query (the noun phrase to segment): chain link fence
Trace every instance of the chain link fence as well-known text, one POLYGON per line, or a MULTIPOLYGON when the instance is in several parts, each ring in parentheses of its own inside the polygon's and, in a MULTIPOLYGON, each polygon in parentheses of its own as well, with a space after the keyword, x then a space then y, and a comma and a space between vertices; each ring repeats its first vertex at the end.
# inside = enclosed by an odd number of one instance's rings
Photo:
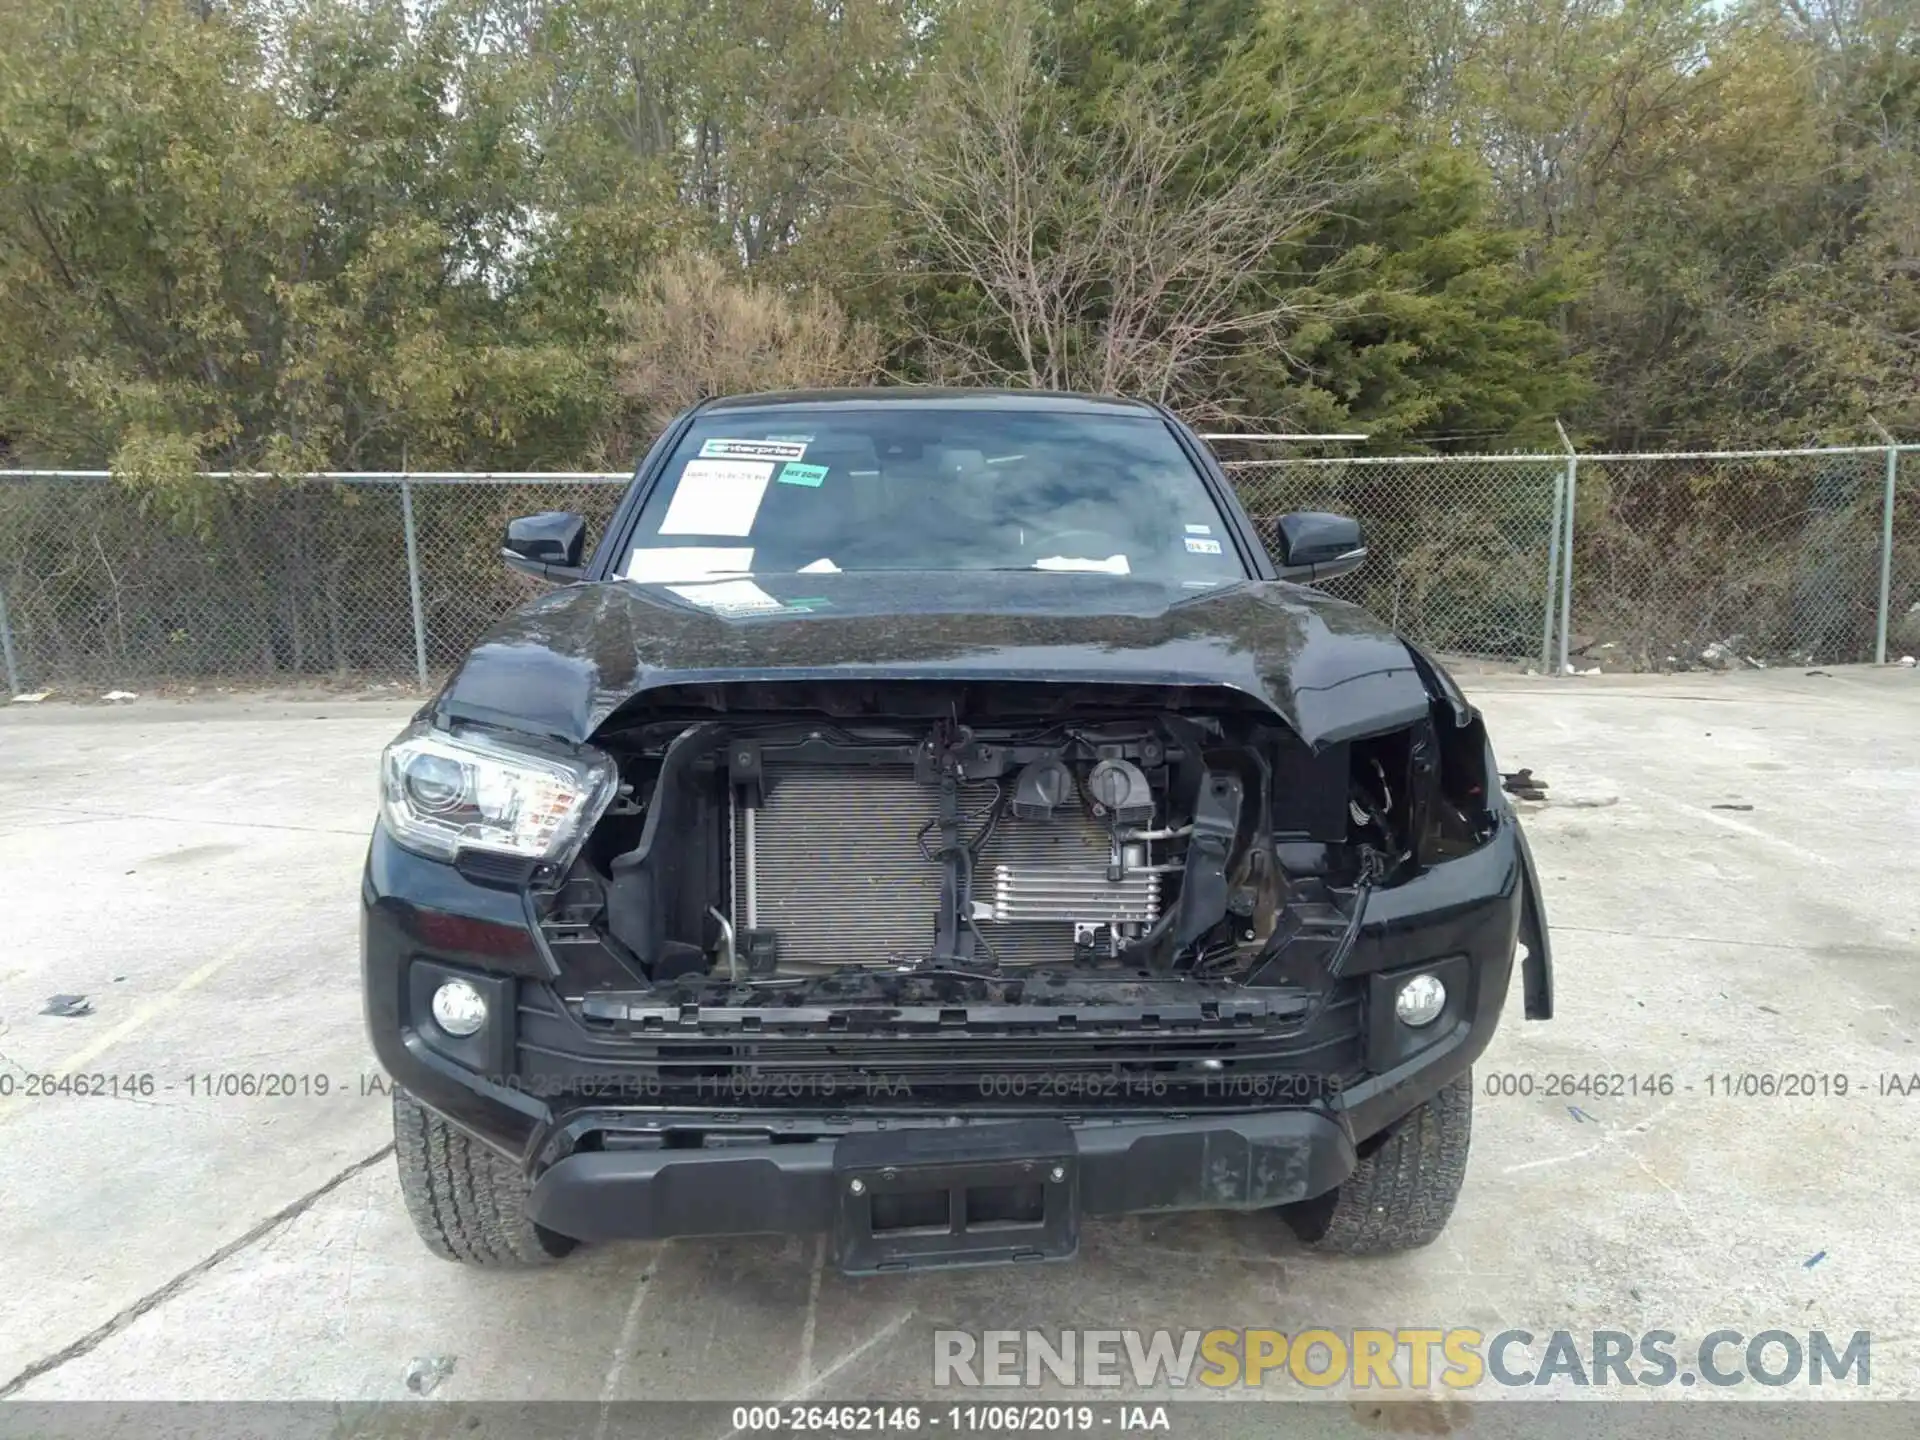
POLYGON ((1565 454, 1227 462, 1243 498, 1258 518, 1302 508, 1339 510, 1361 519, 1371 552, 1365 568, 1327 587, 1391 620, 1408 635, 1442 651, 1534 661, 1542 666, 1636 670, 1875 661, 1920 645, 1920 447, 1882 446, 1816 450, 1606 455, 1565 454))
MULTIPOLYGON (((1257 521, 1299 508, 1342 511, 1361 519, 1371 552, 1366 567, 1327 586, 1436 650, 1565 668, 1660 669, 1867 661, 1920 648, 1920 446, 1644 455, 1519 455, 1227 461, 1231 477, 1257 521)), ((507 519, 538 510, 575 510, 599 536, 629 478, 626 474, 213 476, 167 503, 97 472, 0 472, 0 644, 10 691, 354 679, 422 682, 452 666, 493 621, 539 588, 497 558, 507 519)))
POLYGON ((1365 566, 1322 587, 1367 608, 1409 636, 1439 651, 1510 658, 1539 653, 1542 642, 1556 527, 1555 497, 1565 468, 1560 459, 1521 456, 1226 462, 1240 496, 1264 535, 1279 514, 1297 510, 1334 511, 1359 518, 1370 555, 1365 566))
POLYGON ((236 477, 209 477, 188 502, 166 509, 103 474, 0 473, 0 638, 7 641, 9 683, 14 691, 93 686, 159 687, 225 680, 259 684, 327 677, 420 680, 449 668, 495 618, 538 592, 538 582, 507 569, 497 557, 507 518, 544 509, 572 509, 603 530, 628 479, 626 474, 236 477))

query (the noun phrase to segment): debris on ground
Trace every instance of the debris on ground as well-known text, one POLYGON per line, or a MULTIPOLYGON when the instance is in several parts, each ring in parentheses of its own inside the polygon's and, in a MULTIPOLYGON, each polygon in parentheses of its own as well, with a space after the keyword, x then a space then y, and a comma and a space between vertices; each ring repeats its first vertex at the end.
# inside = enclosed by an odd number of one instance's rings
POLYGON ((1744 803, 1716 803, 1710 807, 1715 810, 1750 812, 1755 808, 1752 804, 1744 803))
POLYGON ((1898 662, 1901 667, 1912 668, 1916 666, 1916 657, 1912 655, 1903 655, 1898 662))
POLYGON ((1819 669, 1814 669, 1804 672, 1809 677, 1814 677, 1831 678, 1830 673, 1819 669))
POLYGON ((137 693, 116 689, 105 693, 101 698, 105 701, 112 702, 130 701, 138 698, 137 693))
POLYGON ((1821 1250, 1804 1262, 1803 1268, 1809 1269, 1813 1268, 1826 1258, 1828 1252, 1821 1250))
POLYGON ((56 994, 49 999, 41 1014, 63 1018, 78 1018, 93 1013, 92 1001, 86 995, 72 994, 56 994))
POLYGON ((405 1385, 410 1392, 423 1396, 429 1395, 447 1378, 452 1374, 456 1364, 455 1356, 428 1356, 416 1359, 408 1366, 405 1377, 405 1385))
POLYGON ((9 703, 20 704, 37 704, 50 697, 51 691, 15 694, 9 703))
POLYGON ((1725 642, 1715 641, 1704 647, 1699 656, 1699 661, 1714 670, 1726 670, 1732 668, 1737 658, 1732 647, 1725 642))
POLYGON ((1535 779, 1530 769, 1523 769, 1509 774, 1503 772, 1501 776, 1502 788, 1505 792, 1518 798, 1535 801, 1546 801, 1547 782, 1535 779))

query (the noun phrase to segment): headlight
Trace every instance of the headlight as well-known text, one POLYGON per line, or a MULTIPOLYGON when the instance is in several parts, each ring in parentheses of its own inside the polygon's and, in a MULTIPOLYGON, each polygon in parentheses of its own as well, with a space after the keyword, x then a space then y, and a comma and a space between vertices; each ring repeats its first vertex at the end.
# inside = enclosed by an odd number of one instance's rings
POLYGON ((450 860, 462 851, 479 850, 561 865, 568 864, 617 789, 617 770, 608 755, 587 748, 569 756, 516 746, 473 732, 445 733, 423 722, 410 728, 387 747, 382 758, 382 816, 399 843, 435 858, 450 860))

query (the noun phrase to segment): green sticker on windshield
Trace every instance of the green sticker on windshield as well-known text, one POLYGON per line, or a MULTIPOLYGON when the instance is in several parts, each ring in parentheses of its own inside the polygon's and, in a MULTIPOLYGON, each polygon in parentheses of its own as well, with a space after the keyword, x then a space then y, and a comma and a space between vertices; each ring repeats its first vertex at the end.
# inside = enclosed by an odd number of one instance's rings
POLYGON ((779 482, 816 488, 820 487, 828 472, 828 466, 790 462, 783 467, 778 477, 779 482))

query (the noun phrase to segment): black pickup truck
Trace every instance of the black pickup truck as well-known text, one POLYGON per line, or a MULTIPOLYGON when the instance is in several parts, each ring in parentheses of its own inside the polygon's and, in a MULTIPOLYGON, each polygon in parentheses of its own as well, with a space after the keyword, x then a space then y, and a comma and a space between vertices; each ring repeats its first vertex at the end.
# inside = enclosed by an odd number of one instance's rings
POLYGON ((398 1163, 407 1206, 430 1248, 472 1264, 540 1263, 605 1238, 824 1232, 848 1272, 1071 1257, 1085 1216, 1196 1209, 1272 1210, 1310 1247, 1367 1254, 1429 1243, 1448 1221, 1468 1160, 1472 1064, 1493 1036, 1518 959, 1528 1017, 1551 1015, 1551 963, 1538 883, 1479 716, 1437 662, 1362 610, 1309 587, 1365 560, 1357 523, 1317 512, 1250 520, 1213 455, 1178 418, 1150 403, 1030 392, 883 390, 745 396, 697 405, 653 445, 589 559, 580 518, 551 512, 510 524, 503 559, 553 585, 490 631, 383 757, 381 806, 362 885, 365 1005, 376 1054, 393 1079, 398 1163))

